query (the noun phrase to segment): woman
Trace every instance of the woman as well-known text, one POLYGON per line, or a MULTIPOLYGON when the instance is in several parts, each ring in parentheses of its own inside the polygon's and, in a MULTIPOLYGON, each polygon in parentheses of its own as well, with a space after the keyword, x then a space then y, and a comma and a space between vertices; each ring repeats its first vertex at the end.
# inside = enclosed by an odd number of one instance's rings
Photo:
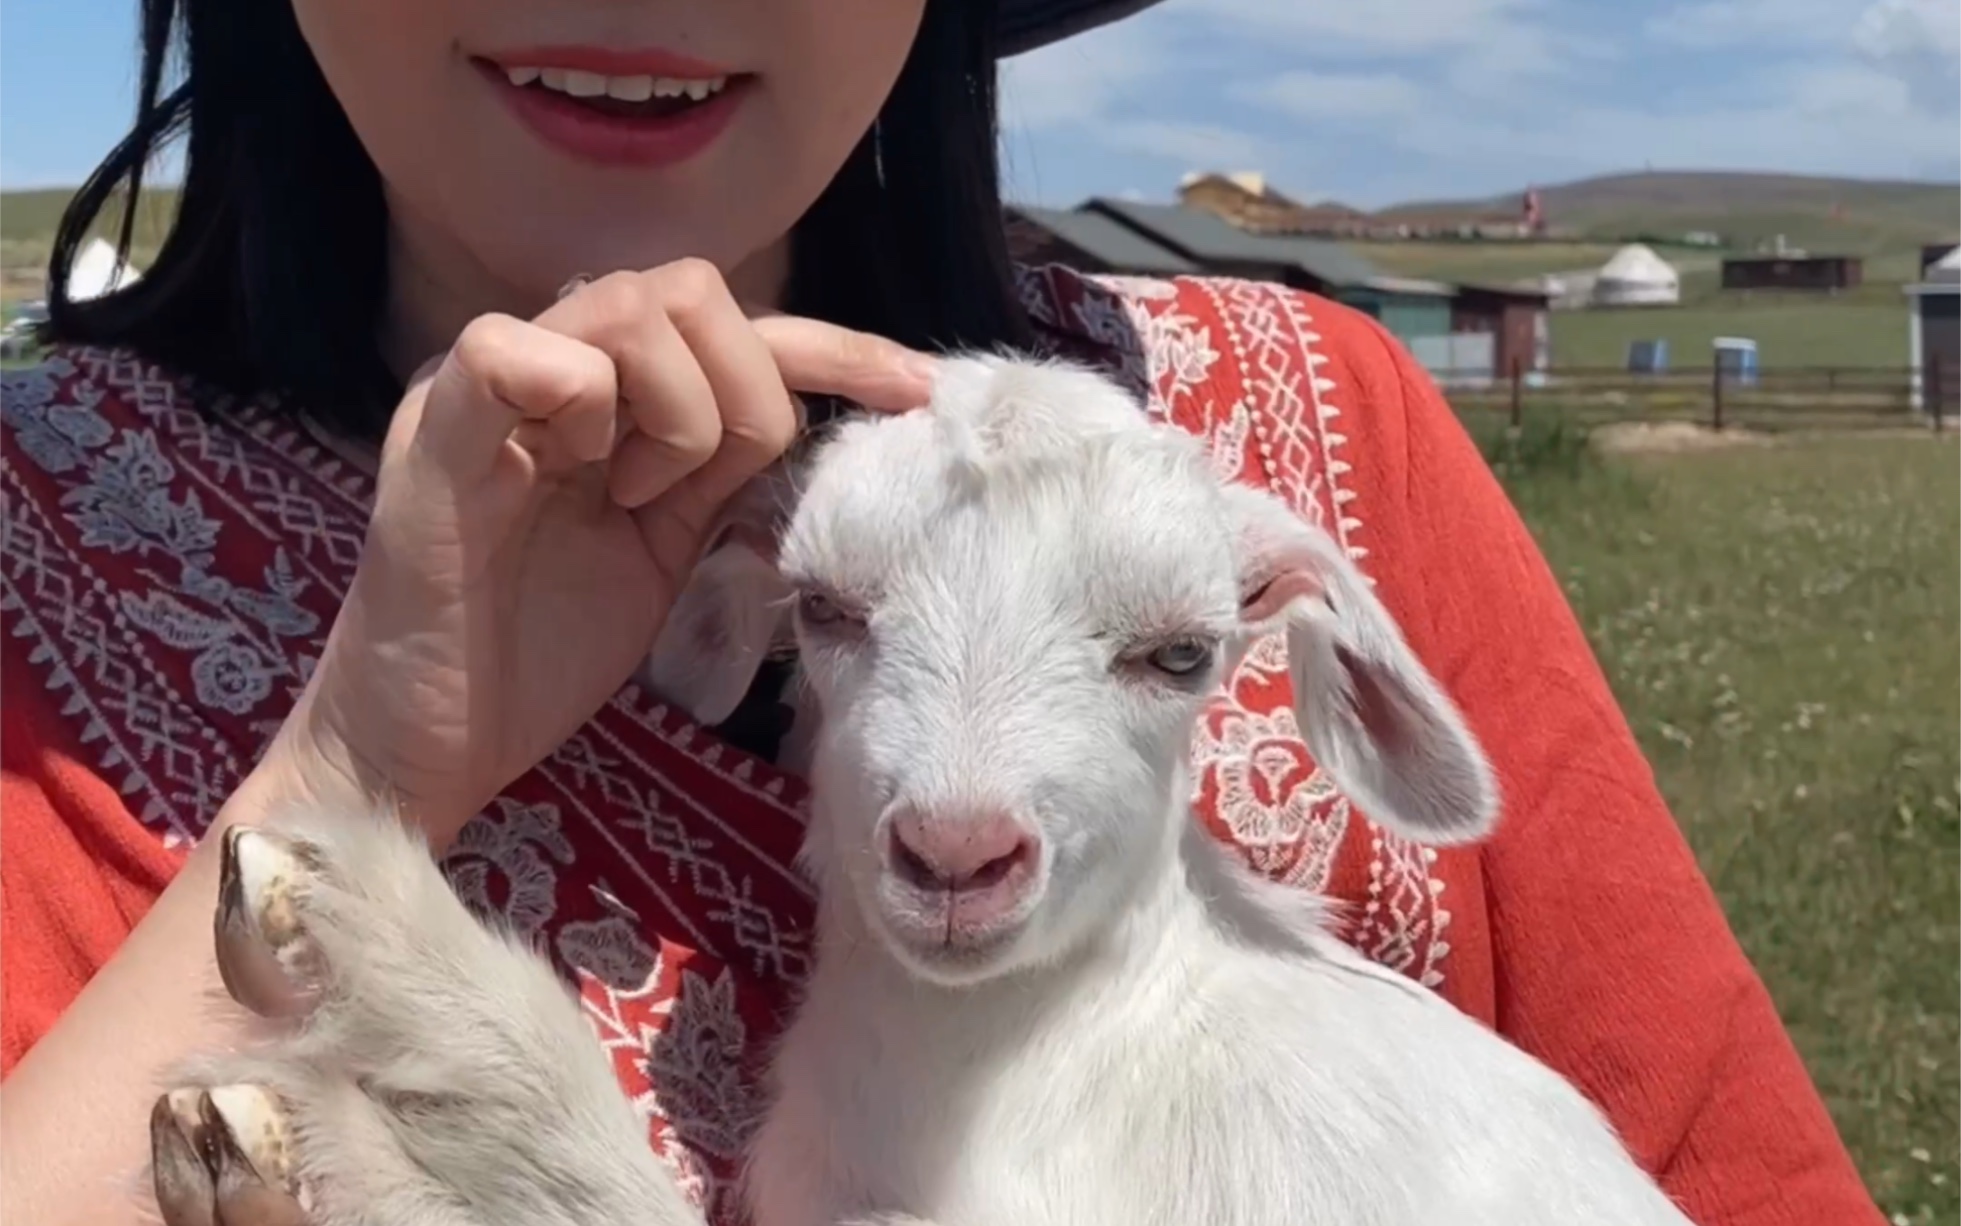
POLYGON ((1877 1220, 1760 984, 1728 933, 1545 566, 1432 385, 1375 323, 1316 298, 1237 282, 1101 282, 1008 264, 995 167, 994 59, 1142 6, 1134 0, 784 0, 543 6, 511 0, 146 0, 140 118, 64 218, 53 268, 53 357, 6 385, 5 1214, 36 1223, 124 1221, 161 1069, 185 1052, 228 1041, 239 1022, 209 1007, 216 828, 257 821, 285 798, 348 804, 385 792, 442 847, 462 893, 536 936, 572 965, 626 1083, 712 1194, 736 1157, 748 1067, 805 955, 806 895, 791 873, 798 784, 772 769, 778 676, 720 730, 697 730, 628 683, 722 498, 793 436, 798 392, 902 410, 925 397, 934 352, 965 345, 1061 348, 1131 380, 1155 412, 1210 438, 1220 464, 1322 520, 1362 563, 1492 752, 1510 800, 1506 825, 1489 847, 1434 855, 1389 839, 1329 790, 1293 733, 1282 660, 1258 652, 1218 701, 1197 748, 1205 818, 1267 872, 1357 903, 1350 937, 1575 1078, 1699 1221, 1726 1225, 1877 1220), (58 289, 79 242, 166 134, 189 137, 181 214, 143 281, 95 303, 67 302, 58 289), (188 77, 162 92, 173 46, 188 77), (568 280, 621 272, 556 299, 568 280))

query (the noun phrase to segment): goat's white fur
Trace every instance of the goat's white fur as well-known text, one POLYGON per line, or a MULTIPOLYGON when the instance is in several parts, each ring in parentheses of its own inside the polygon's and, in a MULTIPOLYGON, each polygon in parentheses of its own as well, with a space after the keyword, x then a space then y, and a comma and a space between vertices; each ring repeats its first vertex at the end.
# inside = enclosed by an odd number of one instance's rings
MULTIPOLYGON (((779 634, 791 583, 846 595, 869 614, 862 640, 801 630, 814 808, 805 859, 821 890, 817 967, 773 1065, 774 1102, 754 1142, 746 1190, 758 1226, 875 1222, 924 1226, 1145 1226, 1152 1223, 1515 1226, 1686 1222, 1577 1089, 1425 989, 1366 960, 1329 934, 1317 898, 1257 879, 1189 816, 1185 750, 1208 687, 1140 673, 1124 653, 1172 631, 1220 638, 1215 680, 1259 634, 1286 630, 1302 731, 1323 767, 1378 820, 1432 843, 1480 837, 1496 816, 1492 776, 1462 720, 1337 548, 1263 494, 1216 483, 1191 439, 1155 426, 1101 378, 1063 366, 969 358, 949 364, 930 413, 846 424, 815 459, 776 558, 711 557, 665 633, 652 674, 681 700, 724 714, 779 634), (892 934, 878 844, 884 815, 901 803, 941 813, 1011 810, 1043 838, 1032 908, 1012 936, 979 952, 921 949, 892 934), (701 618, 719 618, 736 636, 713 668, 700 665, 701 618)), ((338 1007, 365 1015, 204 1073, 200 1081, 256 1081, 308 1102, 325 1094, 296 1071, 346 1089, 352 1070, 499 1109, 395 1119, 387 1144, 417 1153, 427 1180, 468 1189, 468 1208, 365 1217, 351 1199, 374 1191, 374 1106, 355 1096, 302 1128, 301 1157, 314 1180, 348 1180, 324 1226, 525 1222, 680 1223, 678 1200, 648 1190, 664 1175, 607 1098, 605 1065, 570 1040, 576 1007, 508 944, 466 923, 420 848, 388 827, 338 825, 325 845, 391 883, 312 921, 395 935, 329 959, 359 969, 338 1007), (576 1210, 552 1209, 507 1177, 517 1169, 590 1194, 576 1210)))

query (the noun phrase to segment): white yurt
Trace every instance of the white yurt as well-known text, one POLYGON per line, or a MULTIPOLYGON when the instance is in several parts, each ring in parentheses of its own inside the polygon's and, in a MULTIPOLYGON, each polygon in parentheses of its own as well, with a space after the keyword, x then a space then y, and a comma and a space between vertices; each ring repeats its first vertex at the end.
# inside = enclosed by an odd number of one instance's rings
POLYGON ((1680 299, 1680 281, 1678 271, 1650 248, 1641 244, 1630 244, 1618 250, 1598 271, 1594 280, 1591 299, 1595 306, 1661 306, 1678 304, 1680 299))
POLYGON ((141 278, 135 267, 120 261, 113 245, 99 237, 91 240, 74 259, 67 282, 68 297, 75 302, 89 300, 128 286, 141 278))

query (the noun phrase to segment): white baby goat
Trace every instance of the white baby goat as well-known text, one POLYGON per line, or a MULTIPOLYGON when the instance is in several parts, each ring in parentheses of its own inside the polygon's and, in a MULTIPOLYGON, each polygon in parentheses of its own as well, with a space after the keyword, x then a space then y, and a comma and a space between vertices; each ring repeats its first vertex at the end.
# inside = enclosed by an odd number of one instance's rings
MULTIPOLYGON (((1334 543, 1264 494, 1213 479, 1194 440, 1146 422, 1124 395, 1094 375, 1066 368, 970 358, 948 368, 929 413, 845 424, 815 458, 776 557, 755 532, 734 532, 701 569, 656 652, 655 679, 710 720, 744 692, 787 604, 815 713, 808 865, 821 890, 816 968, 774 1063, 772 1104, 752 1146, 745 1193, 757 1226, 1038 1226, 1685 1223, 1576 1089, 1424 989, 1367 961, 1327 933, 1314 898, 1255 879, 1190 817, 1184 756, 1206 696, 1256 637, 1284 629, 1301 730, 1319 762, 1369 815, 1426 843, 1463 842, 1488 830, 1497 806, 1488 768, 1459 717, 1334 543), (707 667, 693 648, 709 625, 727 645, 707 667)), ((216 1133, 262 1138, 246 1158, 304 1189, 317 1226, 683 1223, 689 1219, 571 1002, 539 961, 470 922, 420 849, 389 823, 314 820, 227 843, 231 963, 270 944, 286 974, 326 984, 313 1005, 234 970, 233 993, 264 1012, 305 1014, 296 1035, 211 1065, 158 1108, 156 1179, 173 1226, 213 1220, 171 1214, 225 1169, 216 1133)))

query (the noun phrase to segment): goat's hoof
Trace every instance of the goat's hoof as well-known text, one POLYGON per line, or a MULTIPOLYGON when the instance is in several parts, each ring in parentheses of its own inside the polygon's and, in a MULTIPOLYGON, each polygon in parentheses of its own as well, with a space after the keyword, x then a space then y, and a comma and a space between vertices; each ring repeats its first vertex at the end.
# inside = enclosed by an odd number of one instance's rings
POLYGON ((158 1098, 150 1117, 154 1191, 165 1226, 219 1226, 230 1223, 249 1223, 253 1226, 303 1226, 306 1217, 294 1183, 286 1116, 273 1095, 256 1086, 232 1085, 201 1089, 178 1089, 158 1098))
POLYGON ((318 959, 301 921, 301 905, 311 869, 309 849, 263 830, 235 827, 223 834, 220 874, 220 899, 214 922, 217 963, 223 983, 235 1001, 263 1017, 291 1017, 307 1012, 313 1002, 318 959))

